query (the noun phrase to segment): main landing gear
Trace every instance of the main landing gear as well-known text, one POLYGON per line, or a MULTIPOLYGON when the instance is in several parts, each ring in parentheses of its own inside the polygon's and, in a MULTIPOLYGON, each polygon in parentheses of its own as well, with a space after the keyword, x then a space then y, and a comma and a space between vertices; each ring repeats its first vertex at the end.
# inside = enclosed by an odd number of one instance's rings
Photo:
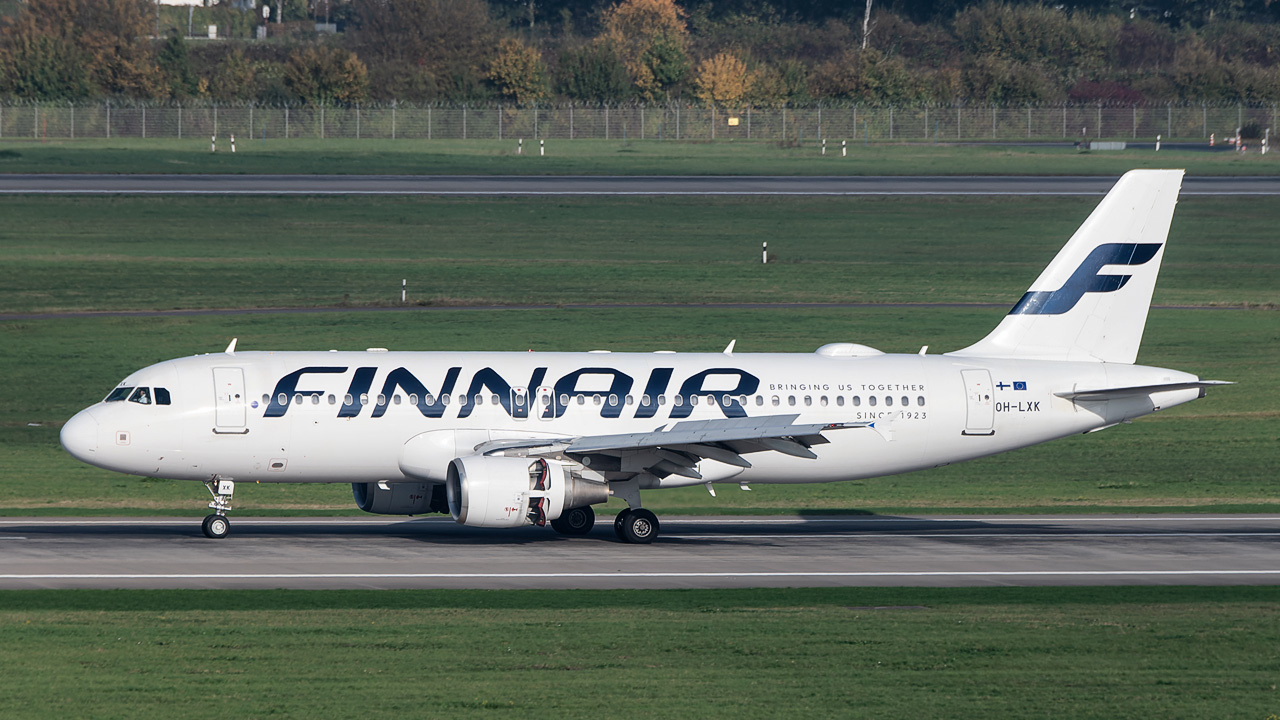
POLYGON ((566 511, 558 518, 550 522, 552 528, 561 534, 571 536, 579 536, 586 535, 593 528, 595 521, 595 512, 590 506, 584 506, 566 511))
POLYGON ((616 517, 614 523, 614 530, 620 540, 627 543, 646 544, 652 543, 660 533, 660 524, 655 514, 646 509, 640 508, 632 509, 628 508, 619 513, 616 517))
MULTIPOLYGON (((660 524, 655 514, 648 510, 640 508, 634 509, 628 508, 619 513, 614 520, 614 530, 619 540, 629 543, 647 544, 656 539, 660 531, 660 524)), ((567 511, 558 518, 550 522, 551 527, 564 536, 580 536, 588 534, 595 524, 595 512, 589 505, 567 511)))
POLYGON ((214 499, 207 506, 215 512, 205 517, 202 524, 202 530, 205 536, 211 539, 223 539, 229 534, 230 523, 225 513, 231 508, 231 501, 234 490, 234 482, 230 480, 220 480, 216 479, 204 483, 214 499))

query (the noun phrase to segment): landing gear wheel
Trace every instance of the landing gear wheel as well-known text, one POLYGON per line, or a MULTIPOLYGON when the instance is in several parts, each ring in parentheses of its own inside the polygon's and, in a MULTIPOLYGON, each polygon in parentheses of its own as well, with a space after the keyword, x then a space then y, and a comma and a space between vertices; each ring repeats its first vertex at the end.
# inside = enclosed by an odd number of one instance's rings
POLYGON ((621 524, 620 537, 626 542, 638 544, 647 544, 653 542, 660 532, 660 524, 655 514, 645 509, 637 509, 629 512, 624 519, 620 513, 621 524))
POLYGON ((216 514, 212 514, 205 517, 202 524, 202 530, 205 536, 211 539, 223 539, 229 534, 230 524, 226 516, 216 514))
POLYGON ((577 536, 586 535, 593 528, 595 521, 595 512, 590 506, 569 509, 558 518, 550 522, 553 529, 562 535, 577 536))
POLYGON ((618 513, 614 521, 614 531, 619 540, 624 542, 628 542, 626 535, 624 534, 623 527, 627 520, 633 512, 629 507, 618 513))

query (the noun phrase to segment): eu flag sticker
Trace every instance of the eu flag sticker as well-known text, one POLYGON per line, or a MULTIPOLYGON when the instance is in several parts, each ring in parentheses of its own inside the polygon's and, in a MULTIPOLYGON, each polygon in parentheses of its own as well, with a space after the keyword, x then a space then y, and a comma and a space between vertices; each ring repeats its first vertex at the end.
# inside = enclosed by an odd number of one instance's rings
POLYGON ((1025 381, 1013 381, 1013 390, 1018 391, 1023 391, 1027 390, 1027 385, 1025 381))

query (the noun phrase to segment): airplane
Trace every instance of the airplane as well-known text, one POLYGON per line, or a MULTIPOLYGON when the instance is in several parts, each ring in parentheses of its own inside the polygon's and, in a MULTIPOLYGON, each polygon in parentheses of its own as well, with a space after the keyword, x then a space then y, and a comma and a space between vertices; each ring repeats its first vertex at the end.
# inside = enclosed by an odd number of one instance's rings
POLYGON ((355 505, 365 512, 395 515, 447 513, 462 525, 494 529, 546 525, 567 536, 586 535, 596 522, 593 506, 618 497, 627 504, 613 522, 622 542, 651 543, 661 533, 658 517, 640 504, 642 491, 713 484, 838 482, 928 469, 1104 429, 1205 396, 1206 388, 1231 384, 1173 370, 1135 364, 1184 171, 1135 169, 1122 177, 993 331, 973 345, 942 354, 887 354, 864 345, 837 341, 809 353, 735 354, 733 342, 721 353, 394 352, 375 347, 362 352, 237 352, 234 338, 224 352, 168 360, 131 373, 100 402, 77 413, 60 431, 63 448, 82 462, 123 473, 203 482, 213 497, 201 529, 208 538, 226 538, 234 487, 240 483, 351 483, 355 505))

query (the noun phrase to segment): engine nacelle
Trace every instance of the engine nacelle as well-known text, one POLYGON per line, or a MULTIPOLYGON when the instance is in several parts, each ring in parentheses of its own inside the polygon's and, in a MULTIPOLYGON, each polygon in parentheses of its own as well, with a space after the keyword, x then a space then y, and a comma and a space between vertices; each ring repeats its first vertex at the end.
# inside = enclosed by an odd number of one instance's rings
POLYGON ((352 483, 353 494, 356 505, 362 510, 369 513, 395 515, 416 515, 442 511, 437 503, 433 503, 433 497, 440 487, 438 484, 409 482, 405 483, 380 483, 352 483))
POLYGON ((541 525, 559 518, 565 510, 605 502, 608 498, 608 484, 594 482, 575 477, 567 465, 538 458, 530 458, 474 455, 454 459, 449 463, 446 483, 449 511, 457 522, 474 527, 513 528, 532 524, 541 525))

